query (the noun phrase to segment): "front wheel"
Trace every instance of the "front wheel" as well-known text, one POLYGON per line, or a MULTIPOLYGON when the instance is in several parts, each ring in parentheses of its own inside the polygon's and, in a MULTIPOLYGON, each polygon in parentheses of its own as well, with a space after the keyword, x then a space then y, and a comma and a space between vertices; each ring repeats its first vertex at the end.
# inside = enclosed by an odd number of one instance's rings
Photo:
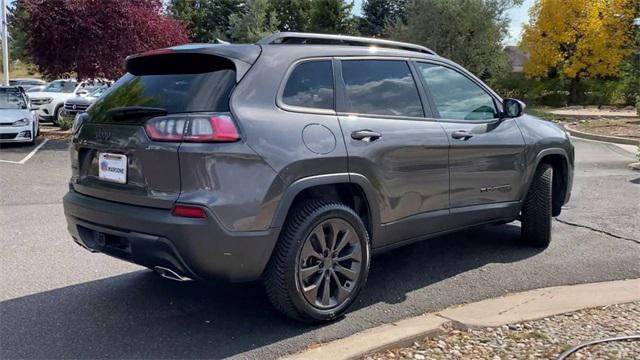
POLYGON ((62 106, 58 106, 55 110, 52 119, 52 123, 57 126, 61 123, 62 117, 62 106))
POLYGON ((540 164, 536 170, 522 209, 521 220, 521 238, 523 243, 529 245, 544 247, 549 246, 551 239, 552 203, 552 188, 553 168, 548 164, 540 164))
POLYGON ((35 145, 38 134, 38 128, 34 122, 32 127, 31 140, 27 143, 30 145, 35 145))
POLYGON ((268 297, 276 309, 291 318, 306 322, 320 322, 332 320, 342 315, 354 300, 365 284, 369 269, 370 259, 369 236, 361 219, 352 209, 341 203, 318 200, 307 202, 296 208, 286 222, 265 274, 264 286, 268 297))

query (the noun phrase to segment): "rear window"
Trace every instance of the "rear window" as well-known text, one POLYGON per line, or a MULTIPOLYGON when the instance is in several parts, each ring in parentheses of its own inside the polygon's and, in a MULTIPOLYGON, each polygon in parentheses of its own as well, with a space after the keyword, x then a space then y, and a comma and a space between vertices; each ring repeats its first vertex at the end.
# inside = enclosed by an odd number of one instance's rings
POLYGON ((184 56, 178 65, 174 58, 168 59, 161 56, 156 56, 149 59, 137 60, 134 67, 127 67, 136 74, 127 73, 112 85, 88 111, 89 122, 112 122, 107 113, 108 110, 119 107, 138 106, 161 108, 170 113, 199 112, 228 112, 230 95, 235 85, 235 69, 233 63, 225 59, 212 56, 198 57, 199 63, 190 62, 193 58, 184 56))
POLYGON ((288 105, 300 107, 323 109, 333 109, 334 98, 333 87, 333 79, 332 64, 330 60, 324 60, 322 61, 311 61, 302 63, 296 66, 289 78, 285 87, 282 97, 282 102, 288 105))

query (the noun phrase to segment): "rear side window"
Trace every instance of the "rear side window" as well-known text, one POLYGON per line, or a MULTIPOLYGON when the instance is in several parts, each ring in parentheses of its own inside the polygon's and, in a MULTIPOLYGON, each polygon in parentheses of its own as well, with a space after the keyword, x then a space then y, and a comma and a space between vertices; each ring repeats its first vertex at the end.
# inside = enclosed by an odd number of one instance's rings
POLYGON ((294 69, 288 79, 282 97, 282 102, 287 105, 299 107, 315 108, 320 109, 333 109, 334 103, 333 76, 331 60, 323 60, 321 61, 310 61, 299 64, 294 69))
POLYGON ((352 113, 420 117, 424 116, 421 102, 416 84, 406 61, 392 60, 342 60, 342 71, 346 92, 346 111, 352 113))
POLYGON ((88 111, 89 122, 98 122, 103 123, 112 121, 107 114, 108 110, 118 107, 138 106, 162 108, 170 114, 174 113, 197 112, 229 112, 229 99, 235 85, 235 68, 232 62, 225 59, 212 56, 201 56, 195 57, 187 55, 175 56, 171 58, 160 56, 139 60, 127 69, 136 72, 126 74, 111 86, 88 111))

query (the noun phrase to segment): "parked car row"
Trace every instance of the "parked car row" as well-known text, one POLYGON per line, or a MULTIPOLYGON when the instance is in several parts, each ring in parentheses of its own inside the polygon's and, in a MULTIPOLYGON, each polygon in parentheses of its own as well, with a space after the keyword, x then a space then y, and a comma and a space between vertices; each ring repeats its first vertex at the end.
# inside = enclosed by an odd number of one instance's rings
POLYGON ((79 82, 75 79, 61 79, 53 81, 49 84, 41 91, 30 94, 28 94, 33 104, 39 107, 37 114, 40 120, 45 121, 50 121, 57 125, 64 115, 73 116, 87 109, 90 104, 110 85, 110 81, 101 79, 97 80, 91 80, 79 82), (68 107, 64 107, 67 100, 72 100, 68 107), (102 88, 100 92, 96 91, 102 88), (86 97, 86 101, 82 100, 86 97))
POLYGON ((65 116, 74 117, 78 114, 83 112, 110 86, 112 82, 108 80, 102 79, 83 81, 80 82, 73 78, 67 79, 59 79, 48 83, 40 79, 24 78, 10 80, 11 86, 22 89, 25 94, 29 97, 32 105, 38 108, 36 115, 40 121, 46 121, 58 124, 60 119, 65 116))

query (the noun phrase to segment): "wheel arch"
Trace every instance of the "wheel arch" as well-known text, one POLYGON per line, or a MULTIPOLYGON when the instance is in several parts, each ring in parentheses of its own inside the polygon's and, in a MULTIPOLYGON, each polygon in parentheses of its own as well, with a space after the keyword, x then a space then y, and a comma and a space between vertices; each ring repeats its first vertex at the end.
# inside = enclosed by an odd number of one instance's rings
POLYGON ((569 185, 571 172, 568 154, 563 148, 548 148, 540 151, 536 156, 533 168, 531 168, 529 178, 527 182, 527 190, 522 200, 524 201, 530 188, 536 170, 540 164, 545 163, 552 166, 554 174, 552 184, 552 216, 559 216, 562 207, 568 200, 569 185))
POLYGON ((320 198, 340 201, 351 207, 362 217, 371 239, 377 239, 381 233, 379 209, 373 186, 366 177, 359 174, 349 173, 337 173, 312 176, 297 180, 287 187, 280 201, 272 222, 272 227, 282 227, 293 205, 305 198, 320 198))

